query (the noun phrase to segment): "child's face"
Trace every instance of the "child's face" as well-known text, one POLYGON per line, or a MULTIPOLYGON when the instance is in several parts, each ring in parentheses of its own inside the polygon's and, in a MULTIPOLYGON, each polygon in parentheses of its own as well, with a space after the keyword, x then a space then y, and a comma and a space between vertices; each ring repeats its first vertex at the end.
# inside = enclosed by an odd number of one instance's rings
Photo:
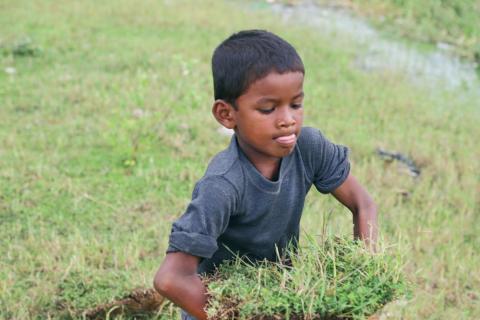
POLYGON ((250 160, 254 163, 279 159, 291 153, 295 145, 303 123, 303 83, 304 75, 300 72, 290 72, 282 74, 273 72, 251 84, 245 93, 235 100, 238 109, 234 111, 235 128, 239 144, 250 160))

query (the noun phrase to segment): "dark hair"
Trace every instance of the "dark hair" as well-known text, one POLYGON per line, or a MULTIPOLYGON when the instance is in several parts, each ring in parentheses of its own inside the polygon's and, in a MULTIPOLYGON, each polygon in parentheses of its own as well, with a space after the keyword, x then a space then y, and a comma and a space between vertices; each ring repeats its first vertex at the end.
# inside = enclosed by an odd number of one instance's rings
POLYGON ((245 30, 232 35, 221 43, 215 50, 212 57, 212 69, 214 85, 214 95, 215 99, 222 99, 234 105, 237 98, 246 91, 252 83, 266 76, 273 71, 281 74, 288 72, 300 72, 305 73, 303 63, 300 57, 292 45, 276 35, 267 31, 261 30, 245 30))

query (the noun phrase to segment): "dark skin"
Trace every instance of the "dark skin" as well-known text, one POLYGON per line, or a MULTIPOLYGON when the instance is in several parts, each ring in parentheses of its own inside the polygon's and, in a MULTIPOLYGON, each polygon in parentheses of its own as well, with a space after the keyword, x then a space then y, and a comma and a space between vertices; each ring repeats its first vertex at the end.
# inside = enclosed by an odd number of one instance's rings
MULTIPOLYGON (((289 154, 293 150, 303 122, 303 73, 293 72, 282 74, 273 72, 251 84, 247 91, 236 100, 236 107, 222 100, 215 101, 212 110, 214 117, 225 127, 235 130, 240 147, 258 171, 268 179, 275 180, 278 174, 281 158, 289 154)), ((200 258, 182 252, 168 253, 165 259, 155 275, 154 286, 158 292, 195 317, 200 320, 208 319, 204 309, 207 301, 206 289, 196 272, 200 258)), ((345 181, 331 193, 335 198, 353 213, 353 230, 354 238, 363 240, 370 249, 374 252, 377 235, 377 210, 375 204, 369 194, 360 184, 353 175, 349 174, 345 181)))

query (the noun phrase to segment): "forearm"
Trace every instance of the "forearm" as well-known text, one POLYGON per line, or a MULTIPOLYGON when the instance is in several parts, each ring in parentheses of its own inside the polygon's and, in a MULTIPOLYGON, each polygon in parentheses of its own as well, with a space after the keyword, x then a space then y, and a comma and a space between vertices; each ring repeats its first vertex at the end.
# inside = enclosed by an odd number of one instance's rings
POLYGON ((173 252, 168 254, 157 272, 155 276, 154 283, 155 289, 162 295, 180 307, 199 320, 206 320, 207 318, 204 308, 206 304, 206 288, 197 273, 196 274, 199 258, 182 252, 173 252))
POLYGON ((378 231, 377 214, 377 210, 375 204, 372 202, 365 206, 359 208, 353 212, 354 234, 354 238, 363 240, 367 246, 371 246, 375 244, 377 240, 378 231))
POLYGON ((185 276, 177 275, 170 277, 167 283, 160 284, 155 286, 159 293, 199 320, 206 320, 207 316, 204 309, 207 301, 206 292, 206 288, 197 274, 193 275, 189 275, 185 276))
POLYGON ((364 241, 368 247, 375 249, 374 244, 376 243, 378 230, 377 221, 377 211, 375 203, 369 194, 357 181, 350 173, 349 175, 342 185, 332 192, 336 199, 348 208, 353 213, 354 235, 355 239, 360 239, 364 241))

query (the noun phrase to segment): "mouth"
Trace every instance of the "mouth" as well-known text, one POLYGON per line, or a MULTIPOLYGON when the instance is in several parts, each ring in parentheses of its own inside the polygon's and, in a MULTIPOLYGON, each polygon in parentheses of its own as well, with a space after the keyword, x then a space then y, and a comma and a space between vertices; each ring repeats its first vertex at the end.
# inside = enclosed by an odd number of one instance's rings
POLYGON ((281 145, 286 146, 290 146, 296 143, 296 136, 293 132, 292 134, 284 136, 281 136, 273 139, 281 145))

